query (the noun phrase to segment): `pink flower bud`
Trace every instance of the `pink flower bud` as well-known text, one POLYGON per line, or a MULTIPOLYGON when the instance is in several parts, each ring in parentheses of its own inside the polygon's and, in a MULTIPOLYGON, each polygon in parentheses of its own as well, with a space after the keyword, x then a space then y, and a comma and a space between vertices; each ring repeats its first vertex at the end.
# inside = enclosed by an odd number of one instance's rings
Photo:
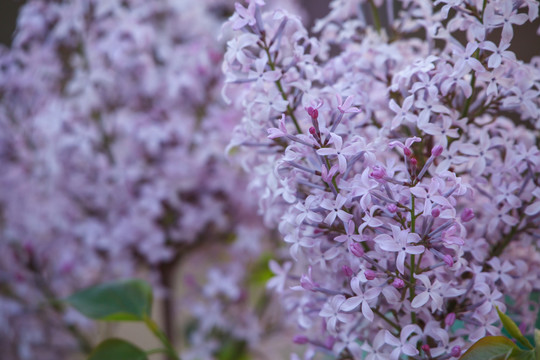
POLYGON ((462 212, 460 217, 462 221, 463 222, 467 222, 472 220, 475 216, 475 215, 472 209, 469 208, 465 208, 462 212))
POLYGON ((454 261, 452 256, 448 254, 447 254, 443 256, 443 260, 446 264, 447 266, 452 267, 454 265, 454 261))
POLYGON ((308 343, 309 341, 309 340, 306 336, 302 335, 295 335, 293 338, 293 342, 296 344, 302 345, 308 343))
POLYGON ((431 152, 431 156, 436 157, 440 156, 441 155, 443 151, 443 147, 440 145, 436 145, 438 146, 433 147, 431 152))
POLYGON ((345 276, 348 277, 352 277, 354 274, 353 270, 348 266, 347 265, 343 265, 342 270, 345 276))
POLYGON ((445 325, 449 327, 453 325, 456 319, 456 314, 452 312, 453 313, 449 313, 445 318, 445 325))
POLYGON ((459 346, 454 346, 451 350, 450 355, 453 357, 459 357, 461 354, 461 347, 459 346))
POLYGON ((357 243, 352 243, 349 247, 349 251, 354 255, 358 257, 362 257, 364 255, 364 251, 361 245, 357 243))
POLYGON ((421 346, 422 350, 427 354, 430 354, 430 346, 427 344, 425 344, 421 346))
POLYGON ((398 208, 396 204, 390 203, 392 204, 388 204, 387 207, 388 211, 390 211, 392 213, 396 213, 398 208))
POLYGON ((309 128, 309 130, 310 134, 314 136, 316 135, 316 131, 315 126, 314 128, 313 126, 309 128))
POLYGON ((376 278, 376 273, 373 271, 369 269, 367 269, 364 273, 365 276, 367 280, 372 280, 376 278))
POLYGON ((411 149, 406 147, 403 148, 403 149, 405 156, 410 157, 411 157, 412 153, 411 149))
POLYGON ((318 110, 310 106, 311 107, 307 107, 306 110, 312 119, 314 120, 318 118, 318 110))
POLYGON ((386 176, 386 172, 384 168, 376 165, 376 166, 373 167, 373 171, 370 173, 370 177, 379 180, 385 177, 386 176))
POLYGON ((400 289, 404 287, 405 285, 404 281, 402 279, 396 278, 395 278, 392 284, 396 289, 400 289))
POLYGON ((410 159, 411 166, 416 167, 417 167, 418 162, 416 158, 412 157, 410 159))
POLYGON ((431 215, 435 218, 439 217, 441 212, 439 208, 433 208, 431 212, 431 215))

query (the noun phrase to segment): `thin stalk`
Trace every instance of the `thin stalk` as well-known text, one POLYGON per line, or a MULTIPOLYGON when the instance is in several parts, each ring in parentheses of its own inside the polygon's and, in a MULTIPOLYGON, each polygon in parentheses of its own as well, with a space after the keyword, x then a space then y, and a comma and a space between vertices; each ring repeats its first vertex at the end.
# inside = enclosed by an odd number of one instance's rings
POLYGON ((145 316, 144 321, 146 325, 149 329, 162 343, 165 347, 165 352, 171 356, 175 360, 181 360, 177 353, 165 334, 161 331, 159 327, 154 320, 147 316, 145 316))
MULTIPOLYGON (((410 301, 414 300, 415 294, 415 288, 416 278, 414 277, 415 271, 415 255, 411 253, 410 260, 410 280, 411 286, 409 291, 410 293, 410 301)), ((411 193, 411 232, 415 234, 415 224, 416 220, 415 207, 415 197, 411 193)), ((411 311, 411 317, 412 323, 416 323, 416 313, 411 311)))
POLYGON ((168 350, 166 349, 158 348, 156 349, 152 349, 145 352, 148 355, 156 354, 161 353, 168 353, 168 350))
POLYGON ((380 35, 381 31, 381 23, 377 8, 373 0, 369 0, 370 7, 372 12, 376 30, 380 35))
POLYGON ((377 309, 373 309, 371 310, 390 325, 400 332, 401 332, 401 328, 400 326, 389 319, 377 309))
MULTIPOLYGON (((299 124, 292 108, 289 103, 287 105, 287 113, 291 118, 293 122, 298 133, 302 133, 302 130, 299 124)), ((267 56, 268 63, 272 71, 276 71, 276 67, 270 53, 269 48, 264 40, 264 44, 263 48, 267 56)), ((275 83, 283 99, 288 102, 287 94, 286 94, 280 81, 278 78, 275 83)))

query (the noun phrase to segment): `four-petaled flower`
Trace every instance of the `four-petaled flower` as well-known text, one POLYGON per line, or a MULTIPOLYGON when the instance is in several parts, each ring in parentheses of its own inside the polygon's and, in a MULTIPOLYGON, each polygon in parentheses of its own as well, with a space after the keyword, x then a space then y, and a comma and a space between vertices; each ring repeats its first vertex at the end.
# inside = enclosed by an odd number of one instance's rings
POLYGON ((394 225, 391 225, 392 232, 392 236, 385 234, 378 235, 374 240, 382 250, 398 253, 396 261, 396 267, 401 274, 404 274, 405 270, 405 259, 407 254, 415 255, 423 253, 426 248, 422 245, 414 245, 420 241, 420 236, 415 233, 411 233, 409 229, 402 230, 398 227, 394 225))

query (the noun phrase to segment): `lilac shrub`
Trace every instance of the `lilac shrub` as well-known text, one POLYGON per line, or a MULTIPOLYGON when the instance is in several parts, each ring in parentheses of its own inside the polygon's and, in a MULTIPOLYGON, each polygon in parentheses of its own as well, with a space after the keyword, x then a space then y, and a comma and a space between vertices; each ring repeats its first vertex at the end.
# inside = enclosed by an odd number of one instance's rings
POLYGON ((210 245, 221 249, 210 258, 200 254, 196 272, 209 271, 209 280, 199 277, 200 296, 180 301, 192 315, 203 320, 191 335, 192 351, 215 352, 221 343, 214 335, 218 329, 252 345, 261 332, 245 286, 250 268, 268 245, 262 241, 269 236, 261 227, 252 198, 245 191, 247 180, 223 155, 239 111, 224 106, 220 93, 222 85, 220 66, 225 48, 224 40, 216 40, 222 21, 234 11, 234 3, 226 0, 188 1, 150 1, 128 0, 48 1, 32 0, 22 7, 12 48, 0 48, 0 183, 4 190, 0 195, 0 345, 3 359, 60 359, 77 350, 77 339, 84 351, 90 347, 84 336, 89 323, 54 301, 86 286, 108 280, 137 275, 151 277, 163 300, 168 335, 175 333, 177 308, 173 293, 177 264, 210 245), (215 306, 214 310, 235 308, 208 323, 203 303, 215 306), (219 270, 228 269, 226 281, 219 283, 219 270))
POLYGON ((236 30, 236 35, 229 43, 223 66, 226 78, 224 96, 245 110, 228 150, 251 174, 251 187, 259 193, 259 207, 267 223, 277 225, 290 250, 290 259, 281 266, 273 262, 274 277, 268 286, 278 292, 298 331, 293 342, 308 345, 306 359, 321 351, 341 359, 456 359, 477 339, 500 332, 496 307, 512 315, 526 332, 530 334, 538 307, 529 296, 540 289, 540 233, 540 55, 528 61, 519 59, 510 46, 523 25, 539 18, 537 1, 487 0, 483 1, 331 1, 329 14, 316 22, 311 36, 298 15, 285 10, 267 11, 262 0, 252 0, 238 8, 224 28, 236 30))

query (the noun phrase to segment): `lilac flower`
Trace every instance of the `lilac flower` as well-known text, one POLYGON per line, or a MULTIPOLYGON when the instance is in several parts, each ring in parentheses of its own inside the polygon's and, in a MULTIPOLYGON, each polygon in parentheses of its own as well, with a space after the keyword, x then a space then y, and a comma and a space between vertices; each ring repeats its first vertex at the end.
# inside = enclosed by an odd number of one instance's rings
POLYGON ((255 16, 256 2, 254 1, 249 3, 247 9, 240 4, 235 2, 235 8, 236 10, 235 15, 235 19, 233 23, 233 29, 238 30, 242 28, 247 25, 254 26, 256 22, 255 16))
POLYGON ((419 353, 415 346, 412 345, 408 339, 411 335, 411 334, 419 332, 418 325, 407 325, 401 330, 399 339, 394 336, 386 329, 384 338, 386 343, 394 347, 394 349, 391 353, 389 358, 393 360, 399 359, 400 355, 403 354, 410 356, 415 356, 419 354, 419 353))
POLYGON ((391 225, 392 232, 392 236, 385 234, 378 235, 374 240, 382 250, 398 253, 396 261, 396 267, 401 274, 404 274, 405 270, 405 262, 406 254, 414 255, 423 253, 425 249, 423 245, 413 245, 421 240, 417 233, 411 233, 407 230, 401 230, 398 226, 391 225))
POLYGON ((418 308, 424 306, 431 299, 431 309, 433 313, 436 310, 442 310, 443 300, 442 296, 439 293, 441 286, 440 282, 436 279, 433 284, 426 275, 421 274, 419 275, 415 275, 415 278, 421 281, 424 287, 423 291, 417 293, 411 304, 412 308, 418 308))
POLYGON ((335 148, 322 148, 317 150, 317 154, 324 156, 337 156, 339 165, 339 172, 344 173, 347 167, 347 160, 345 156, 351 156, 357 153, 356 149, 354 145, 350 145, 343 148, 343 141, 341 137, 333 133, 329 133, 332 139, 332 142, 335 148))
POLYGON ((414 100, 414 96, 412 95, 406 98, 405 98, 401 107, 396 103, 394 99, 391 99, 389 103, 389 108, 397 115, 393 119, 391 125, 391 130, 396 128, 406 121, 412 123, 416 123, 417 116, 410 112, 411 107, 413 106, 414 100))
POLYGON ((426 192, 425 186, 418 185, 410 189, 411 194, 413 194, 416 198, 420 199, 424 199, 423 208, 423 216, 427 216, 431 214, 432 210, 432 204, 434 203, 443 207, 452 208, 452 206, 448 200, 443 196, 439 195, 439 183, 436 179, 432 179, 428 188, 426 192))
POLYGON ((506 50, 510 47, 510 42, 502 40, 498 47, 494 43, 490 41, 484 41, 479 45, 481 49, 487 50, 492 52, 493 54, 489 57, 488 62, 488 66, 491 68, 498 68, 501 64, 503 58, 512 61, 516 60, 515 54, 511 51, 506 50))
POLYGON ((254 62, 255 66, 255 69, 250 71, 247 77, 256 81, 256 85, 263 88, 264 82, 273 82, 279 79, 281 75, 279 71, 266 71, 267 63, 266 59, 259 59, 254 62))
POLYGON ((459 57, 455 65, 455 68, 461 70, 465 68, 472 69, 476 72, 481 73, 485 71, 484 67, 480 61, 473 57, 474 52, 478 49, 478 43, 469 42, 466 47, 466 48, 463 52, 459 51, 459 57))
POLYGON ((346 234, 344 235, 340 235, 334 238, 334 241, 341 242, 339 243, 347 242, 347 244, 351 244, 354 242, 359 242, 363 241, 362 236, 360 235, 355 235, 355 228, 356 226, 353 220, 349 220, 345 229, 346 229, 346 234))
POLYGON ((341 295, 337 295, 332 297, 329 301, 325 303, 319 314, 320 316, 325 318, 327 323, 327 328, 330 332, 335 334, 337 331, 337 327, 340 322, 346 323, 350 321, 351 315, 341 312, 341 307, 346 300, 345 296, 341 295))
POLYGON ((273 139, 283 137, 288 135, 288 132, 285 125, 285 115, 282 115, 282 116, 279 122, 279 128, 269 128, 268 131, 268 138, 273 139))
POLYGON ((282 267, 274 260, 270 260, 269 265, 270 270, 276 275, 268 281, 266 285, 268 289, 274 289, 279 293, 283 292, 289 273, 292 267, 292 263, 288 262, 284 263, 282 267))
POLYGON ((355 107, 351 106, 353 101, 354 101, 354 97, 352 96, 348 96, 344 103, 342 97, 338 94, 336 94, 337 99, 338 103, 338 108, 341 113, 356 113, 360 111, 357 107, 355 107))
POLYGON ((361 287, 359 278, 353 277, 350 284, 355 296, 348 298, 341 306, 341 311, 351 311, 355 309, 359 306, 361 306, 361 311, 365 318, 372 322, 374 318, 374 314, 370 307, 368 302, 376 298, 380 294, 380 290, 377 288, 371 288, 364 292, 361 287))
POLYGON ((331 201, 330 199, 324 199, 321 203, 321 207, 325 209, 330 211, 325 218, 324 221, 327 225, 332 225, 337 217, 343 221, 343 223, 347 223, 352 219, 352 215, 342 209, 347 199, 344 195, 338 194, 335 201, 331 201))
POLYGON ((527 15, 523 14, 518 14, 517 11, 513 10, 513 3, 506 1, 502 3, 502 12, 500 15, 496 14, 494 6, 490 3, 486 8, 484 14, 484 23, 490 26, 498 26, 503 25, 502 36, 502 41, 508 42, 512 39, 513 35, 513 29, 512 24, 521 25, 527 21, 527 15))

